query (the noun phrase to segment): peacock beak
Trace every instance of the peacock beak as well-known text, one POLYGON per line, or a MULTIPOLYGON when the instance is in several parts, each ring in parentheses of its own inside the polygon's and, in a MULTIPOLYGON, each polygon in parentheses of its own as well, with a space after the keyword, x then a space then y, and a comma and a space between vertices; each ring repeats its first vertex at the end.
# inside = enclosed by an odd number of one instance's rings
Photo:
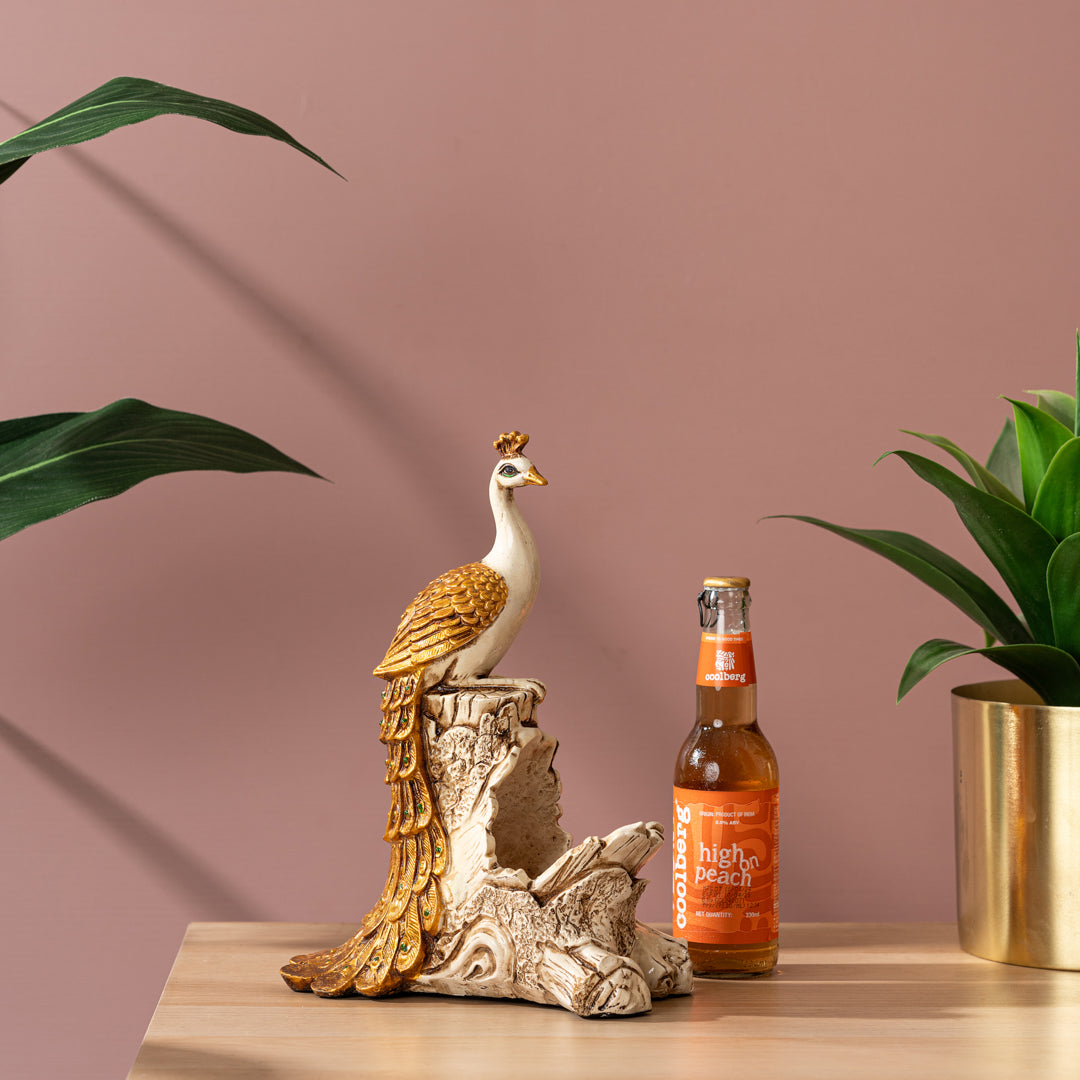
POLYGON ((534 465, 530 467, 524 478, 524 483, 545 486, 548 482, 539 472, 534 465))

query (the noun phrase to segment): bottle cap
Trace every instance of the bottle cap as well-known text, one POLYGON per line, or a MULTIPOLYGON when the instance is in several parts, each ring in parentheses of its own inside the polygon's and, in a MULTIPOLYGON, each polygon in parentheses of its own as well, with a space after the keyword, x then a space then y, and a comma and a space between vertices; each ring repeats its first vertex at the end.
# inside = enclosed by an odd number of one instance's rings
POLYGON ((715 577, 705 579, 703 588, 732 589, 746 589, 750 587, 750 580, 745 577, 715 577))

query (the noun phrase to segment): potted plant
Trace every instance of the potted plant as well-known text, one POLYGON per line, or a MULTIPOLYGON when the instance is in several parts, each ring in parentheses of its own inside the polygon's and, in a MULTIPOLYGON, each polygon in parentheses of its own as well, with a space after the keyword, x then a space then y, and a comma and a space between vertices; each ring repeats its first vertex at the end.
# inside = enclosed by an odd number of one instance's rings
MULTIPOLYGON (((977 956, 1029 966, 1080 969, 1080 763, 1080 397, 1057 391, 1032 391, 1035 403, 1009 399, 1013 410, 984 465, 944 436, 905 432, 940 448, 958 464, 967 478, 929 458, 906 450, 889 451, 950 500, 966 528, 997 571, 1016 604, 1016 611, 978 575, 927 541, 903 532, 849 528, 802 515, 783 515, 818 526, 885 557, 938 592, 975 621, 986 637, 981 647, 935 637, 916 647, 901 676, 897 700, 938 666, 961 655, 983 654, 1017 678, 957 687, 952 692, 960 945, 977 956)), ((1078 333, 1076 378, 1080 390, 1080 337, 1078 333)))
MULTIPOLYGON (((93 412, 48 414, 0 422, 0 538, 94 500, 114 496, 150 476, 191 469, 210 469, 237 472, 288 471, 317 476, 314 472, 253 435, 206 417, 157 407, 127 398, 93 412)), ((7 180, 34 155, 48 149, 87 141, 126 125, 167 113, 193 116, 242 133, 270 137, 293 147, 329 169, 328 164, 268 119, 242 107, 147 80, 116 78, 0 144, 0 184, 7 180)))

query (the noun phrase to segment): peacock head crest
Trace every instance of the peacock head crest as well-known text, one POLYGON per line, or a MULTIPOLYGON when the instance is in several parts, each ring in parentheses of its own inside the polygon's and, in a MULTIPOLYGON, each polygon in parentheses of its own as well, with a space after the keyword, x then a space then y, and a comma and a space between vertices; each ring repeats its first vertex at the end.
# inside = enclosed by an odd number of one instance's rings
POLYGON ((528 435, 515 431, 500 434, 494 443, 494 448, 500 453, 500 463, 496 466, 493 476, 493 481, 505 490, 532 484, 545 486, 548 482, 522 452, 529 439, 528 435))
POLYGON ((529 435, 514 431, 501 433, 494 443, 494 447, 501 457, 506 458, 519 456, 529 440, 529 435))

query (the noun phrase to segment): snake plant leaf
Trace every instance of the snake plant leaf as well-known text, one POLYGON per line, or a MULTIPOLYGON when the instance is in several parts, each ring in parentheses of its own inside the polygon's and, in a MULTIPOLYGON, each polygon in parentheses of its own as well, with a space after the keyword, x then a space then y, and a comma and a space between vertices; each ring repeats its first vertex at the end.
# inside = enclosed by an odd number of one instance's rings
POLYGON ((1043 412, 1047 413, 1072 432, 1075 423, 1076 401, 1073 395, 1054 390, 1029 390, 1025 392, 1036 397, 1036 408, 1043 412))
POLYGON ((837 525, 814 517, 795 515, 771 515, 809 523, 855 543, 887 559, 932 588, 971 618, 994 639, 1009 643, 1032 642, 1031 634, 1008 606, 986 582, 949 555, 917 537, 898 531, 857 529, 837 525))
POLYGON ((991 451, 986 464, 988 470, 1000 480, 1017 498, 1018 505, 1022 500, 1023 492, 1015 423, 1010 416, 1006 421, 991 451))
POLYGON ((921 645, 913 652, 902 675, 898 690, 898 701, 929 673, 949 660, 966 655, 979 654, 987 657, 1025 682, 1050 705, 1080 705, 1080 664, 1068 653, 1051 645, 1037 644, 1019 644, 974 648, 946 639, 931 639, 921 645))
POLYGON ((953 442, 944 436, 922 433, 906 429, 901 429, 906 433, 928 442, 944 450, 960 463, 972 481, 979 489, 994 495, 1023 509, 1023 505, 1019 497, 1015 494, 987 468, 953 442))
POLYGON ((120 77, 106 83, 25 130, 0 143, 0 184, 32 155, 58 147, 72 145, 96 138, 120 127, 165 114, 185 115, 209 121, 236 132, 273 138, 294 148, 334 172, 329 164, 283 129, 259 114, 231 103, 140 78, 120 77))
POLYGON ((1075 437, 1064 443, 1051 461, 1037 493, 1031 515, 1058 540, 1062 541, 1073 533, 1080 532, 1080 439, 1075 437))
POLYGON ((1013 405, 1025 505, 1028 509, 1032 508, 1041 482, 1052 459, 1063 444, 1073 437, 1072 430, 1059 422, 1047 413, 1028 403, 1006 398, 1013 405))
POLYGON ((1054 643, 1080 661, 1080 531, 1062 540, 1051 558, 1047 570, 1047 583, 1055 634, 1054 643))
POLYGON ((950 499, 967 529, 999 573, 1018 605, 1036 642, 1052 640, 1052 624, 1046 588, 1046 567, 1056 546, 1056 540, 1043 526, 1017 507, 975 487, 939 463, 909 451, 892 451, 921 478, 935 487, 950 499))
POLYGON ((314 476, 319 475, 256 437, 234 427, 194 414, 162 409, 134 399, 123 399, 94 412, 54 415, 6 422, 24 425, 25 436, 0 443, 0 539, 89 502, 118 495, 143 480, 167 473, 191 470, 223 470, 235 472, 284 471, 314 476))

